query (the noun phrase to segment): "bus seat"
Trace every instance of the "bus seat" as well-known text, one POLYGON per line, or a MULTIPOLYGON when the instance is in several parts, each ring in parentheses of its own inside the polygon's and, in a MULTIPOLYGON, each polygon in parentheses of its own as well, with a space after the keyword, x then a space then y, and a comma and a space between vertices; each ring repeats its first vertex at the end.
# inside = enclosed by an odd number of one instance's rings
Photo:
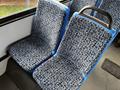
MULTIPOLYGON (((113 28, 117 30, 120 30, 120 0, 103 0, 100 6, 100 8, 110 13, 113 18, 113 28)), ((108 21, 104 18, 105 17, 100 14, 98 13, 97 12, 96 17, 104 21, 105 22, 106 22, 108 21)))
POLYGON ((27 71, 32 72, 32 69, 36 67, 39 63, 40 64, 45 61, 50 57, 55 54, 56 51, 63 35, 66 27, 69 16, 69 13, 70 11, 68 7, 62 4, 57 1, 53 0, 39 0, 39 1, 36 13, 33 19, 32 29, 31 31, 31 35, 23 39, 12 44, 8 47, 8 52, 13 59, 24 69, 27 71))
MULTIPOLYGON (((94 6, 99 7, 99 6, 101 2, 101 0, 71 0, 71 8, 70 6, 71 11, 71 15, 75 12, 76 12, 80 11, 83 7, 87 5, 91 5, 94 6)), ((90 10, 86 12, 88 13, 86 14, 92 14, 92 11, 90 10)))
POLYGON ((82 84, 88 77, 93 70, 100 59, 102 55, 113 40, 116 36, 118 32, 115 30, 114 30, 111 28, 112 24, 112 19, 110 15, 106 12, 100 9, 94 7, 88 6, 79 11, 81 13, 75 12, 71 19, 68 27, 58 49, 58 50, 55 55, 48 60, 44 63, 35 69, 33 73, 33 77, 39 85, 43 90, 79 90, 79 89, 82 84), (103 15, 107 15, 107 16, 110 21, 108 25, 107 25, 95 18, 90 16, 83 13, 86 9, 91 9, 103 14, 103 15))

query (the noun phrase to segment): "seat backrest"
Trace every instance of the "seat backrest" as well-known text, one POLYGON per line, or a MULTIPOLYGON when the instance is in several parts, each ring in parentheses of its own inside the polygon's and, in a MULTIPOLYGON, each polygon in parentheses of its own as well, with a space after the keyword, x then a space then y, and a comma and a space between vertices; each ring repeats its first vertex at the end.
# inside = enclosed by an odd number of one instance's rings
POLYGON ((80 74, 83 75, 84 80, 86 78, 89 73, 89 72, 93 70, 94 66, 95 67, 99 60, 101 56, 105 50, 110 44, 113 40, 117 34, 118 33, 114 30, 109 29, 101 24, 97 22, 94 20, 82 15, 79 15, 79 14, 77 11, 72 17, 67 30, 58 49, 57 56, 58 56, 62 57, 71 62, 80 70, 80 74))
MULTIPOLYGON (((94 6, 99 7, 100 3, 101 0, 72 0, 71 6, 70 10, 71 8, 71 13, 72 15, 75 11, 76 12, 80 11, 83 7, 87 5, 91 5, 94 6)), ((87 11, 87 13, 91 14, 92 12, 91 11, 87 11)))
POLYGON ((62 4, 55 0, 39 0, 37 10, 35 15, 33 19, 32 32, 31 31, 32 35, 39 37, 37 38, 40 38, 46 42, 47 42, 47 43, 51 48, 55 48, 57 43, 58 39, 60 39, 61 32, 63 35, 64 29, 65 31, 65 26, 66 26, 69 15, 69 11, 70 11, 68 7, 62 4))
MULTIPOLYGON (((118 29, 116 30, 120 30, 120 0, 103 0, 100 6, 100 8, 110 13, 113 18, 113 28, 118 29)), ((104 17, 103 15, 97 13, 96 16, 98 18, 102 20, 107 22, 107 21, 104 17)))

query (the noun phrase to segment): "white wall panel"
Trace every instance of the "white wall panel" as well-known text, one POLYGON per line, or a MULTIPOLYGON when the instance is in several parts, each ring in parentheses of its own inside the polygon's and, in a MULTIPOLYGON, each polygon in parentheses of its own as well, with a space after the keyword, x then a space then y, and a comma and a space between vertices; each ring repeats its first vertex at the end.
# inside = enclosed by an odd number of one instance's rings
MULTIPOLYGON (((6 51, 7 46, 12 43, 16 41, 29 35, 31 31, 31 27, 32 21, 33 16, 31 16, 26 18, 25 18, 12 23, 8 24, 4 26, 0 27, 0 57, 4 56, 6 51)), ((3 60, 5 61, 0 62, 0 74, 1 76, 3 72, 4 74, 6 63, 7 65, 7 60, 3 60)))

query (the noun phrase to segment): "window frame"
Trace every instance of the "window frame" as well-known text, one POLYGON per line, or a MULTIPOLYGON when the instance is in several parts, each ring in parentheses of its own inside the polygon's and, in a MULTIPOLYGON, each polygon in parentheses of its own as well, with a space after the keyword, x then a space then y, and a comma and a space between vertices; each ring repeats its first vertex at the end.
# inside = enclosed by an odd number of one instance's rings
MULTIPOLYGON (((10 15, 6 16, 0 18, 0 27, 13 22, 17 21, 21 19, 23 19, 30 16, 34 15, 36 11, 36 7, 31 7, 33 8, 26 9, 22 11, 14 13, 10 15)), ((64 4, 65 2, 66 4, 66 0, 60 0, 60 2, 64 4)))

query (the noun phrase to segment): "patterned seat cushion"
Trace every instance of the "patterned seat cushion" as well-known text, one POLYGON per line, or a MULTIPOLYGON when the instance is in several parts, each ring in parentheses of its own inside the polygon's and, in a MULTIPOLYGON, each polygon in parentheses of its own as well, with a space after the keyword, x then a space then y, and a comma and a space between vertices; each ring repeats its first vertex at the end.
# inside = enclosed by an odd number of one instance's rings
POLYGON ((113 38, 114 37, 116 36, 116 32, 113 30, 109 30, 100 24, 92 20, 80 15, 77 13, 75 13, 72 18, 70 22, 69 26, 60 45, 56 54, 46 62, 37 68, 35 70, 33 73, 33 77, 37 82, 43 90, 78 90, 82 83, 86 78, 90 72, 94 67, 98 61, 101 55, 104 51, 107 46, 109 45, 113 38))
POLYGON ((35 67, 35 65, 37 65, 43 60, 44 60, 51 55, 51 50, 52 52, 50 45, 48 45, 48 43, 39 38, 32 36, 29 37, 24 39, 14 44, 9 47, 10 48, 9 52, 12 58, 21 66, 26 70, 28 71, 35 67))
MULTIPOLYGON (((120 0, 103 0, 101 6, 100 4, 100 8, 110 13, 113 18, 113 28, 119 30, 120 30, 120 0)), ((101 15, 97 13, 96 16, 98 18, 102 20, 107 22, 107 20, 105 20, 105 18, 101 15)))
MULTIPOLYGON (((71 5, 71 14, 73 14, 75 12, 79 12, 84 6, 88 5, 97 6, 98 7, 99 6, 99 2, 97 2, 101 0, 73 0, 72 4, 71 5)), ((90 14, 91 14, 91 10, 89 11, 86 12, 90 14)))
POLYGON ((64 5, 54 0, 39 0, 37 11, 33 19, 32 29, 31 34, 31 36, 22 40, 21 41, 11 45, 8 50, 10 54, 20 66, 24 69, 28 71, 32 70, 36 66, 47 59, 51 54, 52 52, 56 52, 58 46, 60 42, 61 37, 62 39, 62 34, 64 34, 65 26, 66 26, 69 14, 69 8, 64 5))

